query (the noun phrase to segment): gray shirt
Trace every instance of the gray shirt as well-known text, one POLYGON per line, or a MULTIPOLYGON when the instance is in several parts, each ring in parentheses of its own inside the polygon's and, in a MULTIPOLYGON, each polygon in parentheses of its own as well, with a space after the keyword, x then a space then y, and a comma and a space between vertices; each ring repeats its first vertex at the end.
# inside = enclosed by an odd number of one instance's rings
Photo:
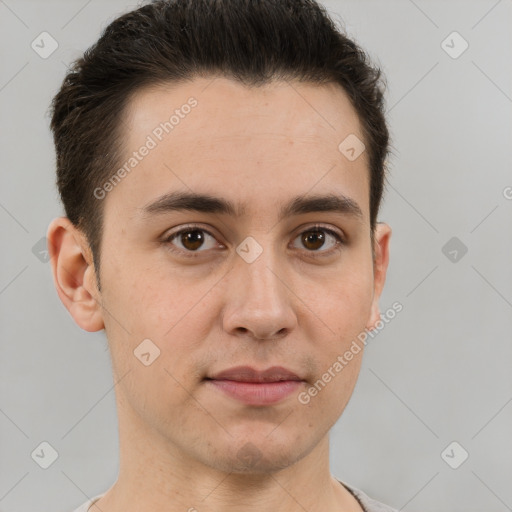
MULTIPOLYGON (((353 487, 344 482, 338 480, 356 499, 365 512, 398 512, 397 510, 373 499, 368 496, 360 490, 353 487)), ((94 497, 75 510, 74 512, 88 512, 89 508, 105 494, 105 492, 94 497)))

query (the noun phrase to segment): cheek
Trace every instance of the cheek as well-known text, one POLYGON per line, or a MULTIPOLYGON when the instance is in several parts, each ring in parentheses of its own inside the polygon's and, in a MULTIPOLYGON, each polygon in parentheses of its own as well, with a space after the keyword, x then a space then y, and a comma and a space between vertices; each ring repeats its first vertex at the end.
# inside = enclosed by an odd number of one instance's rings
POLYGON ((179 279, 166 281, 155 277, 151 271, 139 272, 139 278, 119 280, 109 288, 111 314, 106 328, 112 355, 112 362, 118 380, 124 377, 120 386, 125 398, 139 415, 155 426, 169 423, 172 418, 168 412, 178 405, 192 410, 193 404, 189 403, 193 385, 196 356, 196 348, 205 337, 202 330, 207 322, 203 317, 197 322, 197 313, 202 295, 200 287, 188 288, 188 293, 183 293, 179 279))
POLYGON ((359 374, 364 348, 358 337, 364 331, 370 314, 373 295, 373 277, 372 266, 363 260, 357 264, 340 272, 339 278, 331 281, 322 294, 316 294, 315 312, 320 312, 321 320, 328 326, 328 330, 317 322, 316 332, 311 333, 311 338, 315 344, 315 350, 318 361, 317 385, 312 389, 311 406, 323 410, 331 410, 330 419, 334 421, 342 412, 352 393, 359 374), (327 336, 319 336, 320 329, 327 336))
POLYGON ((207 300, 206 294, 211 285, 207 279, 199 280, 192 280, 177 271, 170 271, 164 265, 158 264, 149 268, 140 261, 134 259, 112 264, 108 271, 105 288, 108 292, 105 303, 109 309, 127 331, 137 336, 142 336, 150 338, 161 339, 182 322, 187 320, 189 316, 203 300, 207 300))
POLYGON ((318 311, 322 319, 330 329, 331 334, 337 338, 338 342, 357 334, 364 329, 370 314, 373 297, 373 273, 371 265, 362 263, 351 267, 348 266, 335 276, 320 290, 315 294, 314 311, 318 311))
POLYGON ((208 292, 212 285, 208 280, 198 280, 194 282, 182 276, 164 277, 151 269, 133 273, 133 279, 120 278, 113 283, 109 283, 105 288, 109 290, 108 309, 112 314, 107 314, 108 320, 105 324, 113 357, 112 361, 116 368, 116 372, 120 377, 130 370, 130 378, 139 384, 130 391, 143 400, 144 396, 138 392, 143 388, 148 392, 161 394, 160 390, 166 390, 167 400, 179 402, 187 397, 179 383, 185 384, 194 379, 193 372, 204 341, 208 336, 216 319, 215 310, 208 292), (151 364, 144 367, 144 359, 151 364))

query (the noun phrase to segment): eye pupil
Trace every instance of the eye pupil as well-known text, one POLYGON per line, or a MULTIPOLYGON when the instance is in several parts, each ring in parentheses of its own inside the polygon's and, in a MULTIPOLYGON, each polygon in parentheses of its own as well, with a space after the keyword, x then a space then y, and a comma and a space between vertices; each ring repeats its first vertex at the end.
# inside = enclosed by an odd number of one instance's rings
POLYGON ((203 233, 199 230, 192 230, 181 233, 181 242, 183 246, 190 250, 195 250, 200 247, 204 241, 204 237, 203 233))
POLYGON ((322 247, 325 241, 325 236, 323 232, 319 231, 310 231, 303 234, 302 240, 304 244, 304 246, 308 248, 313 250, 318 249, 322 247), (310 243, 312 243, 313 247, 310 246, 310 243))

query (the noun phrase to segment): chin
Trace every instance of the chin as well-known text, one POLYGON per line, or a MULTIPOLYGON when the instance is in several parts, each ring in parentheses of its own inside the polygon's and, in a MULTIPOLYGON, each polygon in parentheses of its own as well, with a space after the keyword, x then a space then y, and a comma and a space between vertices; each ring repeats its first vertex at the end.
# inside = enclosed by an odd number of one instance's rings
MULTIPOLYGON (((306 455, 306 453, 298 453, 296 443, 291 443, 290 446, 273 446, 267 438, 264 442, 260 443, 255 439, 252 441, 243 441, 239 444, 239 448, 234 451, 224 451, 227 457, 215 458, 213 462, 216 469, 223 471, 242 475, 243 474, 266 474, 275 473, 289 467, 306 455)), ((232 443, 232 449, 235 443, 232 443)))

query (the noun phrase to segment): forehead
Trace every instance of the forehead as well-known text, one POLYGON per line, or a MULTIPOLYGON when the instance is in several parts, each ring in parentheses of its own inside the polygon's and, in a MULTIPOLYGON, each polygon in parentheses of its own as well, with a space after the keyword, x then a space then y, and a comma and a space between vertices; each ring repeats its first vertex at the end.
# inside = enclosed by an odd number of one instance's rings
POLYGON ((220 136, 242 137, 254 132, 272 134, 282 138, 311 140, 315 138, 317 142, 336 143, 341 136, 353 133, 362 139, 359 119, 345 92, 339 85, 331 83, 324 84, 302 83, 290 81, 276 81, 260 86, 246 86, 225 77, 199 78, 185 82, 154 85, 138 90, 129 101, 124 118, 129 129, 128 139, 137 138, 138 132, 150 133, 157 123, 169 121, 175 111, 177 117, 171 121, 173 136, 183 138, 193 137, 196 141, 207 139, 213 135, 220 136), (186 106, 194 100, 198 103, 192 110, 186 106), (190 117, 185 124, 180 121, 190 117), (189 116, 189 109, 193 115, 189 116))
POLYGON ((338 148, 347 137, 363 138, 358 117, 343 89, 335 84, 318 84, 278 81, 256 87, 248 87, 225 77, 209 77, 185 82, 148 87, 137 92, 131 99, 123 116, 122 136, 126 164, 135 151, 139 153, 133 167, 125 166, 128 176, 109 193, 109 202, 115 197, 128 207, 137 210, 163 193, 178 189, 232 198, 235 203, 271 208, 280 205, 280 198, 314 193, 337 192, 356 198, 362 210, 368 210, 368 165, 366 152, 352 162, 338 148))

